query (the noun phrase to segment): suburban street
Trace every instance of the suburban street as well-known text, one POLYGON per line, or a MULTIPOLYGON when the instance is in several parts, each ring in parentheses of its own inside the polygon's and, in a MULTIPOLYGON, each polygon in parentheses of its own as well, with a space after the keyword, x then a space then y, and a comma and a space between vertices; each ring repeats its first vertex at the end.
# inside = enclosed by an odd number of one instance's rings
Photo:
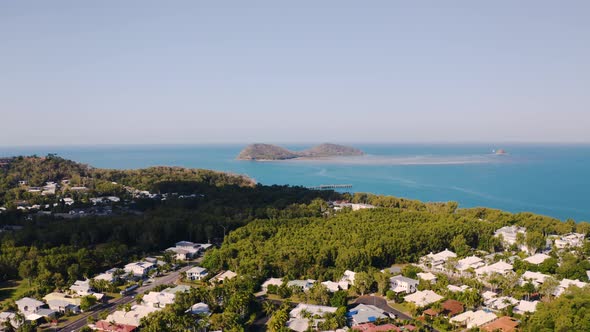
POLYGON ((87 324, 88 317, 91 316, 97 321, 100 314, 106 311, 110 313, 116 310, 118 306, 133 302, 136 295, 141 294, 154 288, 159 285, 174 283, 180 276, 184 272, 191 268, 193 266, 187 266, 175 271, 173 271, 166 275, 156 279, 154 282, 142 286, 130 293, 120 298, 109 301, 109 302, 96 310, 91 311, 81 316, 78 320, 74 321, 58 330, 62 332, 72 332, 77 331, 87 324))
MULTIPOLYGON (((388 305, 386 300, 382 297, 375 296, 369 295, 365 295, 358 298, 353 302, 356 304, 360 304, 373 305, 385 311, 386 312, 395 314, 398 319, 407 320, 411 320, 412 318, 405 314, 400 311, 393 308, 388 305)), ((439 332, 435 328, 431 327, 429 328, 434 332, 439 332)))

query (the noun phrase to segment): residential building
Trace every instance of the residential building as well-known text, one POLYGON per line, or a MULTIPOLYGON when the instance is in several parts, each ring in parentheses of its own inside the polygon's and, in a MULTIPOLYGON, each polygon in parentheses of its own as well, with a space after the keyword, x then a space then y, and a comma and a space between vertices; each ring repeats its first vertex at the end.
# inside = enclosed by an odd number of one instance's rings
POLYGON ((425 256, 421 257, 420 263, 430 268, 437 270, 444 270, 444 264, 448 259, 458 257, 455 253, 447 249, 438 253, 434 254, 432 252, 425 256))
POLYGON ((545 254, 539 253, 534 255, 533 255, 524 259, 523 261, 527 262, 534 265, 538 265, 542 263, 546 260, 552 257, 550 256, 545 254))
POLYGON ((366 323, 370 323, 374 322, 379 319, 389 318, 389 315, 385 313, 382 309, 372 305, 358 304, 358 305, 350 309, 347 314, 351 321, 352 326, 354 326, 366 323))
POLYGON ((268 290, 268 286, 274 285, 273 286, 279 287, 283 284, 283 280, 280 278, 268 278, 261 286, 262 290, 265 292, 269 291, 268 290))
POLYGON ((94 293, 90 285, 90 280, 88 279, 83 281, 79 280, 75 281, 75 282, 69 289, 75 294, 79 296, 84 296, 89 295, 94 293))
POLYGON ((113 324, 109 322, 104 320, 101 320, 95 323, 95 329, 99 331, 110 332, 133 332, 137 330, 137 326, 128 325, 122 324, 116 324, 118 323, 113 324))
POLYGON ((469 329, 476 327, 479 327, 483 325, 493 321, 497 318, 496 314, 482 310, 474 311, 469 310, 450 319, 451 323, 466 327, 469 329))
POLYGON ((25 297, 20 299, 15 302, 20 312, 24 314, 25 316, 28 314, 35 313, 45 306, 45 303, 35 299, 27 297, 25 297))
POLYGON ((519 323, 516 319, 508 316, 503 316, 495 320, 490 323, 483 325, 480 329, 486 332, 513 332, 517 330, 519 323))
POLYGON ((572 286, 573 286, 581 288, 585 287, 588 284, 579 280, 563 279, 558 286, 554 292, 554 296, 559 296, 568 288, 572 286))
POLYGON ((400 327, 397 326, 392 324, 376 325, 372 323, 363 323, 365 324, 360 324, 352 327, 353 332, 354 331, 371 332, 382 332, 380 331, 387 332, 395 331, 397 332, 402 331, 400 327))
POLYGON ((152 291, 145 295, 144 295, 142 299, 146 306, 157 308, 164 308, 166 305, 174 303, 175 295, 176 294, 164 292, 154 292, 152 291))
POLYGON ((292 280, 287 282, 287 287, 295 287, 299 288, 304 292, 309 290, 314 285, 315 281, 316 280, 311 279, 306 279, 308 280, 292 280))
POLYGON ((343 275, 343 276, 340 281, 340 282, 344 283, 348 283, 349 286, 353 286, 354 285, 355 277, 356 273, 352 271, 348 270, 346 270, 343 275))
POLYGON ((488 308, 495 310, 502 310, 512 305, 516 305, 520 302, 516 299, 512 297, 506 296, 501 296, 503 297, 498 297, 491 300, 486 304, 488 308))
POLYGON ((16 304, 20 312, 24 315, 26 320, 32 321, 36 321, 44 317, 55 317, 57 312, 53 310, 46 307, 45 303, 29 297, 25 297, 16 301, 16 304))
MULTIPOLYGON (((327 313, 335 313, 337 309, 336 307, 323 306, 300 303, 294 309, 290 311, 290 318, 287 323, 287 327, 292 330, 300 332, 306 331, 310 328, 309 324, 310 320, 307 315, 308 313, 313 317, 323 317, 327 313)), ((312 328, 316 326, 319 320, 320 319, 314 318, 311 321, 313 325, 312 328)))
POLYGON ((536 308, 539 302, 540 301, 529 301, 521 300, 514 308, 514 312, 520 314, 532 313, 536 311, 536 308))
POLYGON ((149 314, 156 311, 161 310, 161 309, 154 307, 142 305, 133 305, 129 311, 121 310, 116 311, 107 316, 105 320, 107 322, 113 322, 116 324, 128 325, 136 327, 140 326, 140 320, 145 317, 149 314))
POLYGON ((459 286, 453 285, 448 285, 447 288, 449 290, 452 292, 463 292, 470 289, 470 287, 466 285, 459 286))
POLYGON ((167 289, 162 290, 163 293, 167 293, 177 295, 175 294, 182 293, 186 293, 190 291, 191 287, 186 285, 175 285, 177 286, 167 288, 167 289))
POLYGON ((430 290, 426 290, 422 291, 418 291, 412 294, 405 296, 404 299, 406 302, 410 302, 414 303, 418 307, 424 307, 439 301, 443 299, 443 297, 430 290))
POLYGON ((390 289, 396 293, 405 293, 409 294, 415 292, 420 281, 403 276, 401 275, 397 275, 390 278, 390 289))
POLYGON ((335 292, 341 290, 347 290, 349 287, 349 283, 347 282, 341 282, 343 281, 337 282, 329 281, 325 281, 320 284, 324 285, 330 292, 335 292))
POLYGON ((464 310, 464 306, 461 302, 454 300, 450 299, 445 301, 442 304, 442 314, 448 317, 452 317, 463 312, 464 310))
POLYGON ((437 279, 437 277, 433 274, 430 272, 425 272, 427 273, 419 272, 421 273, 417 273, 417 277, 422 280, 424 280, 432 283, 436 283, 437 279))
POLYGON ((0 331, 4 331, 2 330, 6 327, 7 321, 15 330, 20 326, 21 322, 18 319, 16 313, 10 312, 0 312, 0 331))
POLYGON ((526 228, 522 227, 514 226, 505 226, 495 231, 494 236, 497 237, 502 236, 503 244, 509 246, 513 245, 517 243, 517 238, 519 233, 523 235, 523 240, 526 235, 526 228))
POLYGON ((551 278, 550 276, 542 273, 536 272, 526 271, 522 276, 521 275, 520 284, 523 285, 530 281, 531 282, 537 287, 542 284, 544 283, 547 278, 551 278))
POLYGON ((475 270, 475 272, 478 276, 485 275, 489 275, 493 273, 497 273, 503 275, 513 272, 513 266, 510 264, 503 261, 500 261, 493 264, 485 266, 483 266, 475 270))
POLYGON ((237 273, 236 273, 232 271, 228 270, 223 272, 222 272, 217 275, 211 279, 211 282, 217 282, 222 283, 227 279, 231 279, 237 276, 237 273))
POLYGON ((577 233, 571 233, 564 235, 555 240, 554 245, 559 249, 563 249, 567 247, 573 248, 574 247, 579 247, 583 245, 585 237, 585 234, 577 233))
POLYGON ((144 262, 135 262, 125 265, 124 269, 125 273, 133 275, 134 277, 145 278, 152 269, 155 269, 156 265, 156 264, 149 262, 144 262))
POLYGON ((76 314, 81 312, 80 304, 82 299, 79 297, 74 298, 66 294, 57 292, 53 292, 48 294, 43 298, 48 305, 50 309, 63 313, 67 313, 67 312, 76 314))
POLYGON ((108 270, 107 271, 96 276, 92 279, 99 280, 104 280, 111 283, 116 282, 118 278, 117 275, 118 270, 120 270, 121 269, 113 268, 108 270))
POLYGON ((484 260, 476 256, 469 256, 458 261, 456 268, 461 272, 465 271, 469 269, 474 269, 474 270, 481 267, 485 265, 484 260))
POLYGON ((195 266, 190 269, 186 271, 187 278, 190 280, 202 280, 207 277, 208 273, 207 269, 202 267, 195 266))

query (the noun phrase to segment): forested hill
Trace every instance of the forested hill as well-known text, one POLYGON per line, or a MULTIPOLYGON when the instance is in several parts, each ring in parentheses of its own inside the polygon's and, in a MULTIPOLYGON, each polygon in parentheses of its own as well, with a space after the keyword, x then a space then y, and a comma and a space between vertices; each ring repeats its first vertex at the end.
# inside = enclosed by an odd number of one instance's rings
POLYGON ((91 191, 95 191, 99 195, 115 195, 125 191, 123 186, 129 186, 139 190, 157 191, 161 189, 162 183, 186 181, 212 186, 226 186, 230 185, 251 187, 256 184, 253 180, 245 176, 201 169, 190 169, 178 167, 153 167, 135 170, 120 170, 96 168, 69 160, 51 154, 45 157, 30 156, 24 157, 3 158, 0 164, 0 205, 9 204, 15 200, 23 200, 39 198, 28 190, 32 187, 40 187, 49 182, 57 182, 60 187, 60 192, 64 193, 73 187, 84 187, 91 191), (63 184, 61 180, 68 180, 68 184, 63 184))
POLYGON ((286 275, 290 278, 311 278, 323 280, 334 280, 346 269, 365 270, 369 268, 383 268, 395 263, 416 262, 420 256, 447 248, 460 252, 470 247, 489 251, 500 246, 499 239, 492 236, 495 230, 505 225, 516 224, 525 226, 533 233, 552 233, 563 234, 575 230, 588 233, 588 223, 561 222, 557 220, 527 213, 513 214, 487 209, 470 209, 453 212, 444 209, 434 210, 421 210, 419 204, 403 208, 384 208, 337 214, 332 217, 264 220, 255 221, 231 233, 226 239, 222 247, 207 254, 206 263, 211 268, 228 268, 244 274, 266 277, 286 275))

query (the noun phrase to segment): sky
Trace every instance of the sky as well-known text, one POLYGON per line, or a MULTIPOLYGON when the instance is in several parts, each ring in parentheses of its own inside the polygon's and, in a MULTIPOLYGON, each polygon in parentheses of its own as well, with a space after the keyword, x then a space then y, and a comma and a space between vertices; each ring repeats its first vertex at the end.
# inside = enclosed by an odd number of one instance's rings
POLYGON ((579 1, 163 1, 18 1, 0 1, 0 145, 139 144, 289 142, 521 142, 590 143, 590 1, 579 1))

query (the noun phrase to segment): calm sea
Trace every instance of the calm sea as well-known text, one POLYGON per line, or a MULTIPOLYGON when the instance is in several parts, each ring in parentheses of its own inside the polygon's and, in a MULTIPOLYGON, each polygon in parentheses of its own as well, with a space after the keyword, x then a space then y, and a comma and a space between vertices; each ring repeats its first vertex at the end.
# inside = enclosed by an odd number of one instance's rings
MULTIPOLYGON (((572 218, 578 221, 590 221, 590 145, 519 145, 501 146, 509 153, 505 155, 496 155, 492 153, 494 146, 482 145, 353 145, 368 153, 366 157, 315 161, 260 162, 238 161, 234 159, 244 145, 180 145, 37 147, 0 147, 0 156, 25 155, 55 153, 63 157, 103 168, 139 168, 158 165, 170 165, 227 171, 248 175, 263 184, 284 184, 310 186, 325 184, 353 184, 351 191, 385 194, 427 201, 458 201, 461 207, 483 206, 503 209, 514 212, 529 211, 562 219, 572 218)), ((301 149, 309 146, 289 145, 293 149, 301 149)))

